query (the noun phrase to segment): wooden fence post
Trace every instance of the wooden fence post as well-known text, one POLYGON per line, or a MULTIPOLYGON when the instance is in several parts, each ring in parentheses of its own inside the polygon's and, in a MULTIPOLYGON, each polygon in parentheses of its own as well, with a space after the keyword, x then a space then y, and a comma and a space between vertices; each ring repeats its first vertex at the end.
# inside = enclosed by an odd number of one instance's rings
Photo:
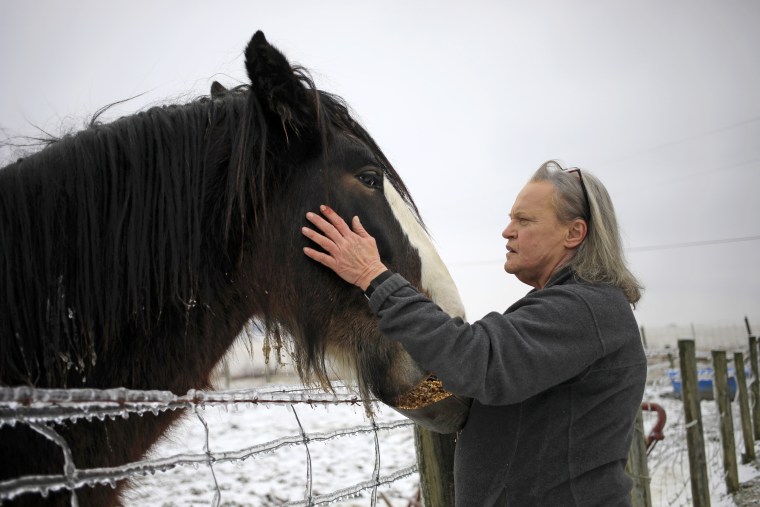
POLYGON ((754 336, 749 336, 749 342, 750 364, 752 374, 750 406, 751 404, 755 440, 760 439, 760 374, 758 366, 758 361, 757 338, 754 336))
POLYGON ((725 479, 728 493, 734 493, 739 490, 738 467, 737 463, 731 402, 729 390, 726 351, 714 350, 712 354, 713 362, 713 383, 715 400, 718 408, 719 422, 723 452, 723 462, 725 473, 725 479))
POLYGON ((442 434, 433 432, 416 425, 415 430, 415 443, 420 480, 420 488, 423 505, 430 507, 453 507, 455 495, 454 486, 453 468, 456 434, 442 434))
POLYGON ((685 417, 685 425, 688 451, 693 507, 705 507, 710 506, 709 486, 700 402, 699 398, 695 346, 695 341, 686 339, 678 341, 682 388, 682 395, 685 417))
POLYGON ((755 460, 756 456, 754 446, 754 437, 752 427, 752 422, 750 413, 743 352, 734 352, 734 364, 736 372, 737 387, 742 426, 742 432, 745 451, 742 455, 742 463, 746 464, 755 460))
POLYGON ((632 507, 652 507, 652 501, 650 489, 651 478, 648 471, 646 436, 644 432, 642 409, 639 409, 635 423, 633 440, 626 467, 626 471, 633 480, 633 486, 631 492, 631 503, 632 507))

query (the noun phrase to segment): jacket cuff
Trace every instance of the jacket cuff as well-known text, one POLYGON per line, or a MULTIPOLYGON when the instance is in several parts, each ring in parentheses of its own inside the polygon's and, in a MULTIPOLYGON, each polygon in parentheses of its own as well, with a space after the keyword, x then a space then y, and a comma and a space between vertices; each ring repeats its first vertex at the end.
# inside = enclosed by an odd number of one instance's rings
POLYGON ((365 297, 369 300, 371 297, 375 289, 391 276, 393 275, 393 271, 387 270, 382 273, 374 278, 370 283, 367 288, 364 292, 365 297))
POLYGON ((374 289, 369 300, 369 306, 371 311, 376 314, 380 309, 383 304, 390 295, 397 290, 402 287, 410 285, 408 281, 399 274, 390 272, 392 273, 378 285, 374 289))

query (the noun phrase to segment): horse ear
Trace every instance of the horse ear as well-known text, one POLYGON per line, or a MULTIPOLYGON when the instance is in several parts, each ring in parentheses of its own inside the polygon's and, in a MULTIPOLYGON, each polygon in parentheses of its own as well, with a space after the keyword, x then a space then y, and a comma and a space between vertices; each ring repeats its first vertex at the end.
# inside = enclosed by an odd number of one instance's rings
POLYGON ((210 94, 213 99, 222 95, 228 91, 228 89, 226 88, 218 82, 214 81, 211 86, 210 94))
POLYGON ((278 116, 284 124, 292 124, 297 117, 299 122, 305 119, 303 115, 311 116, 310 101, 307 96, 307 90, 301 77, 294 69, 283 54, 269 43, 261 31, 257 31, 252 38, 245 51, 246 69, 251 81, 253 93, 259 98, 262 106, 278 116))

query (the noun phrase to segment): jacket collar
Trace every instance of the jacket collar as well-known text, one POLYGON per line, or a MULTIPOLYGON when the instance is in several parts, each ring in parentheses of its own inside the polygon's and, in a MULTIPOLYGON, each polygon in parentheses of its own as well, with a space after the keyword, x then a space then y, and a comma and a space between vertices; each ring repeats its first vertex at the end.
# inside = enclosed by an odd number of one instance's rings
POLYGON ((573 278, 573 269, 569 266, 565 266, 551 276, 545 287, 549 287, 554 285, 558 285, 565 284, 573 278))
MULTIPOLYGON (((551 276, 545 286, 542 288, 543 289, 556 285, 562 285, 574 280, 572 267, 566 265, 551 276)), ((541 289, 535 289, 535 288, 528 292, 530 294, 535 292, 541 289)))

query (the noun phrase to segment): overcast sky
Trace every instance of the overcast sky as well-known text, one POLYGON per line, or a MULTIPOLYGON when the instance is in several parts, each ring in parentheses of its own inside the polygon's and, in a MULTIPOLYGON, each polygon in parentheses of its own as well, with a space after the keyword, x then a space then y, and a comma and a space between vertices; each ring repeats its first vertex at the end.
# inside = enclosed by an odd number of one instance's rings
POLYGON ((309 68, 319 87, 344 97, 406 181, 462 294, 470 320, 506 307, 530 289, 503 271, 505 242, 500 235, 515 197, 533 171, 548 158, 593 172, 606 184, 616 207, 630 264, 647 288, 636 314, 640 324, 741 323, 746 315, 760 331, 760 29, 760 2, 686 0, 623 2, 595 1, 321 1, 237 1, 213 2, 132 0, 128 2, 4 0, 0 20, 0 123, 4 137, 35 133, 34 125, 52 133, 80 128, 95 111, 108 103, 143 94, 110 112, 110 119, 155 104, 205 95, 214 79, 228 86, 247 81, 241 51, 258 28, 293 61, 309 68))

